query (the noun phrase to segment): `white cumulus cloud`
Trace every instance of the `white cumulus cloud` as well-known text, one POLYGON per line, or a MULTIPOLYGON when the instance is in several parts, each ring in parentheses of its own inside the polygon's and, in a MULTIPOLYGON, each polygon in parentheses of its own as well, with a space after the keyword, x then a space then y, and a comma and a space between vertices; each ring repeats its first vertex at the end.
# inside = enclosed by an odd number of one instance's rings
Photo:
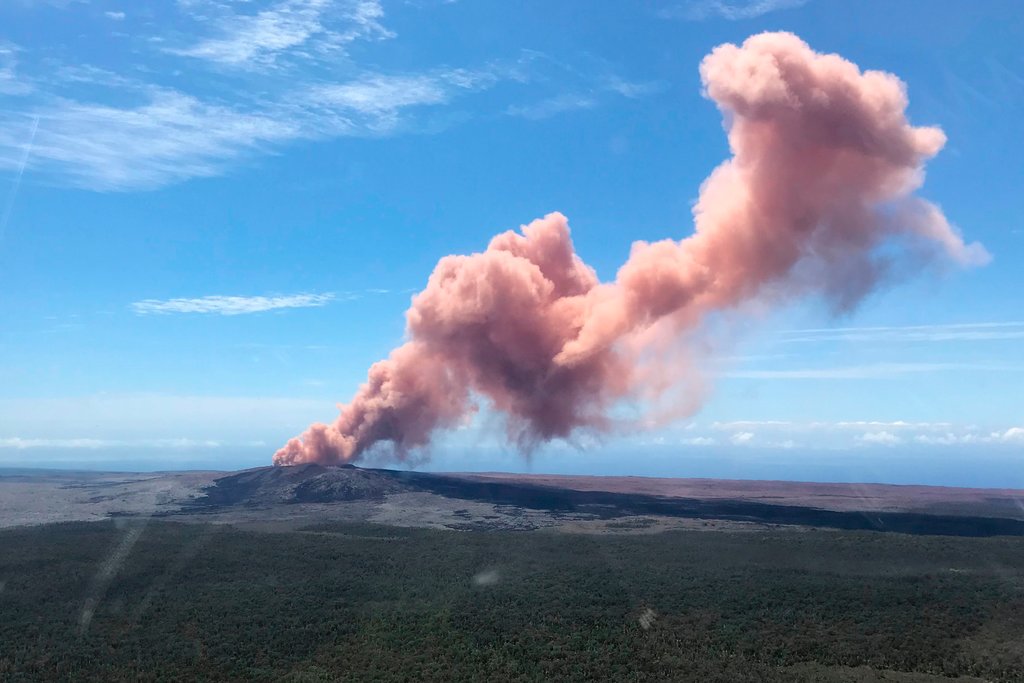
POLYGON ((796 8, 805 4, 810 0, 690 0, 690 1, 668 7, 660 11, 659 15, 664 18, 681 19, 696 21, 717 17, 729 20, 739 20, 752 19, 779 10, 796 8))
POLYGON ((887 431, 877 431, 875 432, 866 432, 859 437, 859 441, 869 444, 885 445, 890 446, 897 445, 903 443, 903 438, 898 436, 891 432, 887 431))

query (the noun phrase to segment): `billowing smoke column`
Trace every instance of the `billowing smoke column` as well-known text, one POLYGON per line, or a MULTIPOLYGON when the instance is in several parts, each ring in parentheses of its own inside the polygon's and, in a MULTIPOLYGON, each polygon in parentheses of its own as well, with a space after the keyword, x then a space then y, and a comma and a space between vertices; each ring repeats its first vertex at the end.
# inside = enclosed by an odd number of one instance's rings
POLYGON ((936 206, 911 195, 923 182, 922 164, 940 150, 946 138, 939 128, 910 126, 905 115, 907 100, 903 84, 894 75, 860 69, 837 55, 818 55, 792 33, 766 33, 749 38, 742 46, 722 44, 703 60, 700 70, 706 93, 725 116, 732 155, 704 183, 694 210, 695 233, 682 241, 636 242, 613 283, 602 283, 574 252, 566 218, 557 212, 494 238, 482 254, 443 257, 407 313, 408 341, 369 369, 369 378, 333 424, 316 424, 274 454, 275 464, 350 462, 383 441, 400 453, 428 444, 434 430, 456 426, 475 410, 475 397, 484 397, 507 418, 510 438, 525 447, 583 429, 607 429, 609 409, 620 399, 644 394, 647 374, 639 372, 639 360, 651 338, 693 333, 710 313, 733 310, 750 301, 781 301, 801 294, 820 293, 839 311, 855 304, 876 285, 896 254, 948 258, 962 264, 982 263, 989 257, 979 244, 966 245, 936 206))

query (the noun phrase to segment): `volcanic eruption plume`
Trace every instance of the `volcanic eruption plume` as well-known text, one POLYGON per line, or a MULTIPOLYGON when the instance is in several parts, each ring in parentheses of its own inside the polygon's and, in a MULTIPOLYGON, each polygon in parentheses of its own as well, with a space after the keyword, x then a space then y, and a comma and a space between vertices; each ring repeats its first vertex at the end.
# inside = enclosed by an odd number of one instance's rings
POLYGON ((730 311, 756 299, 778 302, 803 294, 821 294, 837 311, 851 307, 880 282, 883 272, 907 253, 919 258, 945 258, 961 264, 983 263, 989 257, 980 244, 966 244, 937 207, 912 194, 923 182, 923 164, 943 147, 946 138, 938 127, 911 127, 905 116, 907 101, 903 82, 887 72, 865 71, 836 55, 817 54, 792 33, 767 33, 715 48, 699 66, 706 93, 725 117, 732 157, 715 169, 703 184, 694 211, 695 232, 681 241, 636 242, 614 282, 605 283, 574 253, 566 218, 557 212, 494 238, 483 253, 443 257, 407 312, 407 341, 369 369, 368 379, 333 424, 315 424, 274 454, 275 464, 351 462, 377 443, 388 442, 400 453, 428 444, 433 431, 455 426, 473 411, 480 396, 506 417, 510 438, 524 446, 587 429, 607 429, 611 407, 624 398, 643 394, 650 373, 639 372, 640 357, 650 338, 698 331, 710 313, 730 311))

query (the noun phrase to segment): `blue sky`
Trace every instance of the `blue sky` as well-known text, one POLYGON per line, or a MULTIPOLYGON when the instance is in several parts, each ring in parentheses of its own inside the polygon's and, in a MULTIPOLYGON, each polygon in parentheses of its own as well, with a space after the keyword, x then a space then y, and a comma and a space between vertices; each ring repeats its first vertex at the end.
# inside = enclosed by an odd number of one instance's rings
POLYGON ((836 52, 863 67, 892 71, 908 84, 912 123, 942 126, 950 143, 929 166, 923 196, 938 203, 969 240, 981 241, 995 258, 985 268, 909 274, 839 320, 813 300, 719 331, 703 409, 666 429, 553 444, 525 458, 502 443, 491 419, 437 439, 428 467, 1024 486, 1024 191, 1024 144, 1019 125, 1024 107, 1024 7, 1016 2, 678 1, 640 3, 335 0, 186 0, 140 3, 93 0, 22 0, 0 4, 0 465, 151 468, 252 466, 269 463, 273 450, 313 420, 329 420, 365 377, 366 368, 403 339, 404 310, 441 255, 481 250, 490 236, 557 209, 569 217, 578 252, 608 280, 637 239, 682 238, 692 231, 691 207, 704 177, 729 154, 719 112, 701 94, 697 64, 714 46, 766 30, 792 30, 818 51, 836 52))

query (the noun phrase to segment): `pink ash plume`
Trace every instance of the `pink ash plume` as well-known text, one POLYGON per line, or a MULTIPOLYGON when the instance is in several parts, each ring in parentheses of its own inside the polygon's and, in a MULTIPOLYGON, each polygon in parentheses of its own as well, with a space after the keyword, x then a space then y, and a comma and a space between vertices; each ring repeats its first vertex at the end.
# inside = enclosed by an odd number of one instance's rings
MULTIPOLYGON (((609 429, 608 411, 620 399, 644 394, 650 372, 639 372, 639 355, 652 333, 682 336, 699 328, 709 313, 732 310, 754 300, 784 301, 803 294, 820 294, 838 310, 850 308, 877 286, 886 270, 898 265, 894 252, 922 258, 946 258, 965 265, 983 263, 989 258, 981 244, 966 244, 937 207, 912 194, 923 182, 923 164, 943 147, 946 138, 938 127, 911 127, 906 118, 907 97, 903 83, 890 73, 865 71, 836 55, 818 54, 790 33, 765 33, 748 38, 742 46, 720 45, 703 60, 700 71, 707 94, 725 116, 732 156, 707 177, 694 210, 695 233, 680 241, 636 242, 614 282, 602 283, 574 252, 566 218, 557 212, 494 238, 483 253, 443 257, 407 313, 408 341, 370 368, 368 379, 332 424, 316 424, 275 453, 274 464, 348 463, 383 441, 402 453, 428 444, 434 430, 457 426, 475 411, 475 397, 484 397, 507 418, 510 439, 525 447, 582 429, 609 429)), ((666 376, 678 375, 678 368, 664 368, 666 376)))

